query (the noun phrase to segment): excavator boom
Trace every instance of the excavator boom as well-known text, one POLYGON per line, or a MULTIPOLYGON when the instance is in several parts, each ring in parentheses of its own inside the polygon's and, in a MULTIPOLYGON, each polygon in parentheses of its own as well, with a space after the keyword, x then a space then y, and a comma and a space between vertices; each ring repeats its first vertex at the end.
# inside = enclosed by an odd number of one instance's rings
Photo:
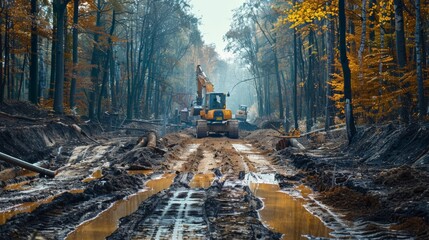
POLYGON ((200 65, 198 65, 197 68, 196 72, 197 86, 197 100, 196 98, 197 105, 202 105, 203 95, 204 95, 203 90, 205 90, 205 93, 210 93, 214 91, 214 86, 209 80, 203 71, 200 65))

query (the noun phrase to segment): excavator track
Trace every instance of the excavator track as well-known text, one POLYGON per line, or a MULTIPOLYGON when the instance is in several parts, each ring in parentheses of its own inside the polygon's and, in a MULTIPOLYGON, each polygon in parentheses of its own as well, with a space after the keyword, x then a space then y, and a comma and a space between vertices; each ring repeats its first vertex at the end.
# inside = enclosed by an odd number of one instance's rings
POLYGON ((208 130, 207 121, 203 120, 198 120, 196 124, 196 137, 199 138, 203 138, 208 136, 208 130))
POLYGON ((238 139, 239 137, 239 124, 238 120, 231 120, 229 121, 228 122, 228 126, 227 124, 228 130, 228 136, 229 138, 238 139))

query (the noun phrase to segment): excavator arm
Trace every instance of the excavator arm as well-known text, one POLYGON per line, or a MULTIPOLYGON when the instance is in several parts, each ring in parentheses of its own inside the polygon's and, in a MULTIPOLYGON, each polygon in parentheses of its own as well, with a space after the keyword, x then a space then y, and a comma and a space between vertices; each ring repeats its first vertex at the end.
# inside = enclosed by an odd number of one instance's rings
POLYGON ((196 103, 199 107, 200 106, 202 105, 203 97, 207 93, 213 92, 214 90, 214 85, 210 82, 205 74, 202 70, 201 66, 199 65, 197 65, 196 73, 197 87, 197 96, 196 103), (205 89, 205 93, 203 92, 205 89))

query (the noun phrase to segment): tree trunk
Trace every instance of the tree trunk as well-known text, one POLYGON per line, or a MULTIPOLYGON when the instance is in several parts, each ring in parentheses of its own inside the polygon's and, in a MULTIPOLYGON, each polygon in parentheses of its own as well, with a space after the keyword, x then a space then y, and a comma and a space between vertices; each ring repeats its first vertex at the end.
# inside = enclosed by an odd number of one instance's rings
POLYGON ((129 120, 133 119, 133 104, 131 90, 131 84, 130 61, 130 47, 131 43, 127 42, 127 61, 126 65, 127 73, 127 119, 129 120))
MULTIPOLYGON (((4 101, 5 84, 3 71, 3 67, 4 66, 0 65, 0 103, 3 103, 4 101)), ((1 27, 3 23, 3 18, 0 18, 0 62, 3 62, 3 35, 2 30, 3 28, 1 27)), ((2 8, 4 8, 4 2, 2 2, 1 5, 2 8)))
POLYGON ((297 43, 296 34, 296 30, 294 27, 293 32, 293 62, 294 60, 293 67, 293 72, 292 70, 293 76, 293 109, 294 123, 294 127, 295 129, 299 129, 298 121, 298 117, 297 98, 297 59, 297 43))
POLYGON ((330 126, 332 126, 334 122, 334 117, 335 105, 334 107, 335 102, 332 100, 333 92, 330 83, 332 81, 335 70, 335 65, 334 67, 335 59, 334 47, 335 45, 335 36, 334 19, 330 14, 328 21, 327 38, 327 58, 328 56, 327 63, 327 76, 328 74, 326 85, 326 97, 325 120, 325 130, 328 131, 330 126))
POLYGON ((274 50, 274 60, 276 75, 277 90, 278 94, 279 112, 280 116, 279 117, 280 119, 284 119, 284 110, 282 93, 282 89, 279 69, 279 65, 276 50, 274 50))
POLYGON ((36 20, 38 12, 37 7, 37 0, 31 0, 31 16, 32 20, 31 27, 31 52, 30 69, 30 73, 29 96, 29 101, 33 103, 33 104, 37 104, 38 102, 38 33, 37 20, 36 20))
POLYGON ((421 27, 421 7, 420 0, 415 0, 416 20, 415 36, 416 40, 416 68, 417 72, 418 92, 418 103, 419 117, 422 121, 423 120, 425 115, 426 115, 426 103, 424 93, 423 75, 422 66, 422 50, 421 27))
MULTIPOLYGON (((362 12, 361 10, 362 27, 361 34, 359 51, 358 52, 358 56, 359 64, 361 68, 361 74, 362 76, 363 75, 362 70, 363 53, 365 49, 366 35, 366 23, 367 19, 366 14, 367 13, 366 4, 367 0, 362 0, 362 12)), ((361 79, 360 79, 361 81, 363 80, 361 79)))
MULTIPOLYGON (((46 66, 44 62, 44 54, 40 53, 39 56, 39 84, 38 88, 39 94, 38 92, 39 99, 43 99, 45 95, 44 95, 46 87, 46 77, 47 75, 46 66)), ((43 39, 41 39, 39 45, 42 49, 43 43, 43 39)), ((48 51, 45 51, 45 53, 48 53, 48 51)))
POLYGON ((51 71, 50 80, 49 91, 48 95, 49 99, 53 99, 54 97, 55 86, 56 72, 57 59, 56 59, 58 44, 57 45, 58 40, 56 39, 58 26, 57 16, 58 12, 57 4, 57 0, 53 0, 53 31, 52 35, 54 36, 52 40, 51 51, 51 71))
POLYGON ((308 36, 309 45, 308 50, 308 71, 306 87, 306 101, 307 105, 306 118, 306 128, 307 132, 310 132, 313 125, 313 121, 312 117, 313 111, 313 93, 314 95, 313 73, 314 69, 313 68, 313 43, 314 45, 313 36, 313 32, 311 29, 308 36))
POLYGON ((347 128, 347 132, 349 143, 351 142, 353 138, 356 133, 356 128, 354 122, 352 103, 351 79, 351 74, 349 66, 349 62, 347 57, 346 34, 346 25, 345 4, 345 0, 339 0, 339 41, 340 59, 343 71, 344 79, 344 94, 346 102, 349 102, 348 106, 349 106, 346 116, 347 128))
POLYGON ((65 11, 68 0, 57 0, 56 6, 58 10, 57 17, 57 36, 56 34, 57 39, 56 60, 56 76, 55 83, 54 104, 54 111, 59 114, 63 114, 63 102, 64 80, 64 31, 65 33, 64 25, 65 11))
POLYGON ((9 44, 10 34, 9 32, 10 28, 10 20, 9 11, 8 7, 6 7, 5 20, 5 25, 4 46, 4 72, 3 70, 4 76, 4 82, 7 86, 7 97, 9 100, 11 96, 10 81, 10 69, 9 65, 10 57, 10 42, 9 44))
POLYGON ((72 32, 73 36, 73 47, 72 51, 73 65, 73 70, 71 83, 70 90, 70 109, 73 110, 76 106, 75 98, 76 92, 76 78, 77 74, 78 54, 78 28, 79 0, 74 0, 73 17, 73 28, 72 32))
MULTIPOLYGON (((99 33, 95 32, 94 35, 94 43, 91 61, 92 68, 91 69, 91 75, 90 73, 92 84, 92 88, 89 95, 89 104, 88 111, 89 109, 88 115, 91 120, 94 120, 96 115, 95 114, 95 105, 97 94, 99 91, 99 80, 100 66, 100 62, 101 50, 100 50, 98 45, 99 41, 99 33)), ((101 0, 98 0, 97 4, 96 25, 97 28, 101 27, 101 0)))
POLYGON ((4 51, 4 80, 3 84, 5 88, 7 86, 7 97, 9 100, 10 96, 10 89, 9 85, 10 77, 9 71, 10 71, 9 67, 10 51, 9 37, 10 37, 9 31, 10 27, 9 8, 10 7, 6 6, 5 15, 5 20, 4 18, 5 24, 4 51))
MULTIPOLYGON (((407 63, 405 35, 404 26, 403 8, 404 8, 402 0, 394 0, 395 18, 395 27, 396 39, 395 37, 396 45, 396 53, 397 61, 400 71, 403 70, 407 63)), ((410 120, 409 113, 409 105, 410 97, 408 92, 400 95, 400 99, 401 105, 401 109, 400 113, 402 121, 406 124, 408 124, 410 120)), ((408 84, 403 84, 401 80, 401 88, 405 88, 406 91, 408 91, 408 84)), ((402 71, 397 75, 400 77, 404 76, 403 75, 402 71)))
POLYGON ((113 9, 111 26, 108 39, 108 49, 106 55, 106 59, 105 63, 103 67, 103 72, 102 83, 100 91, 98 98, 98 107, 97 116, 99 120, 101 119, 102 105, 102 99, 108 95, 107 85, 108 83, 108 78, 110 70, 111 61, 113 53, 112 52, 113 49, 112 44, 112 37, 115 30, 116 14, 115 9, 114 11, 113 9))
POLYGON ((25 53, 24 58, 21 69, 21 77, 18 89, 18 94, 17 99, 19 102, 20 98, 25 75, 25 66, 27 62, 27 53, 26 55, 25 53))

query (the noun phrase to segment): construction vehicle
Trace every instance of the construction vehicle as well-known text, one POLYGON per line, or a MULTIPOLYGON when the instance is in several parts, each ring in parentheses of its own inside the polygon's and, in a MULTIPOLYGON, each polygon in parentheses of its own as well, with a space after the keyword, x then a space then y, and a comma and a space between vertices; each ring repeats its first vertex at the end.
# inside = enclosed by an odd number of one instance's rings
POLYGON ((200 119, 196 121, 196 137, 199 138, 207 137, 211 133, 222 133, 231 138, 239 138, 239 125, 238 121, 232 119, 232 111, 226 108, 226 99, 227 95, 223 93, 214 93, 214 85, 209 80, 199 64, 196 69, 197 93, 196 101, 192 104, 191 111, 191 116, 200 116, 200 119))
POLYGON ((239 108, 236 113, 235 118, 238 120, 242 122, 246 122, 247 118, 247 106, 245 105, 240 105, 239 108))

